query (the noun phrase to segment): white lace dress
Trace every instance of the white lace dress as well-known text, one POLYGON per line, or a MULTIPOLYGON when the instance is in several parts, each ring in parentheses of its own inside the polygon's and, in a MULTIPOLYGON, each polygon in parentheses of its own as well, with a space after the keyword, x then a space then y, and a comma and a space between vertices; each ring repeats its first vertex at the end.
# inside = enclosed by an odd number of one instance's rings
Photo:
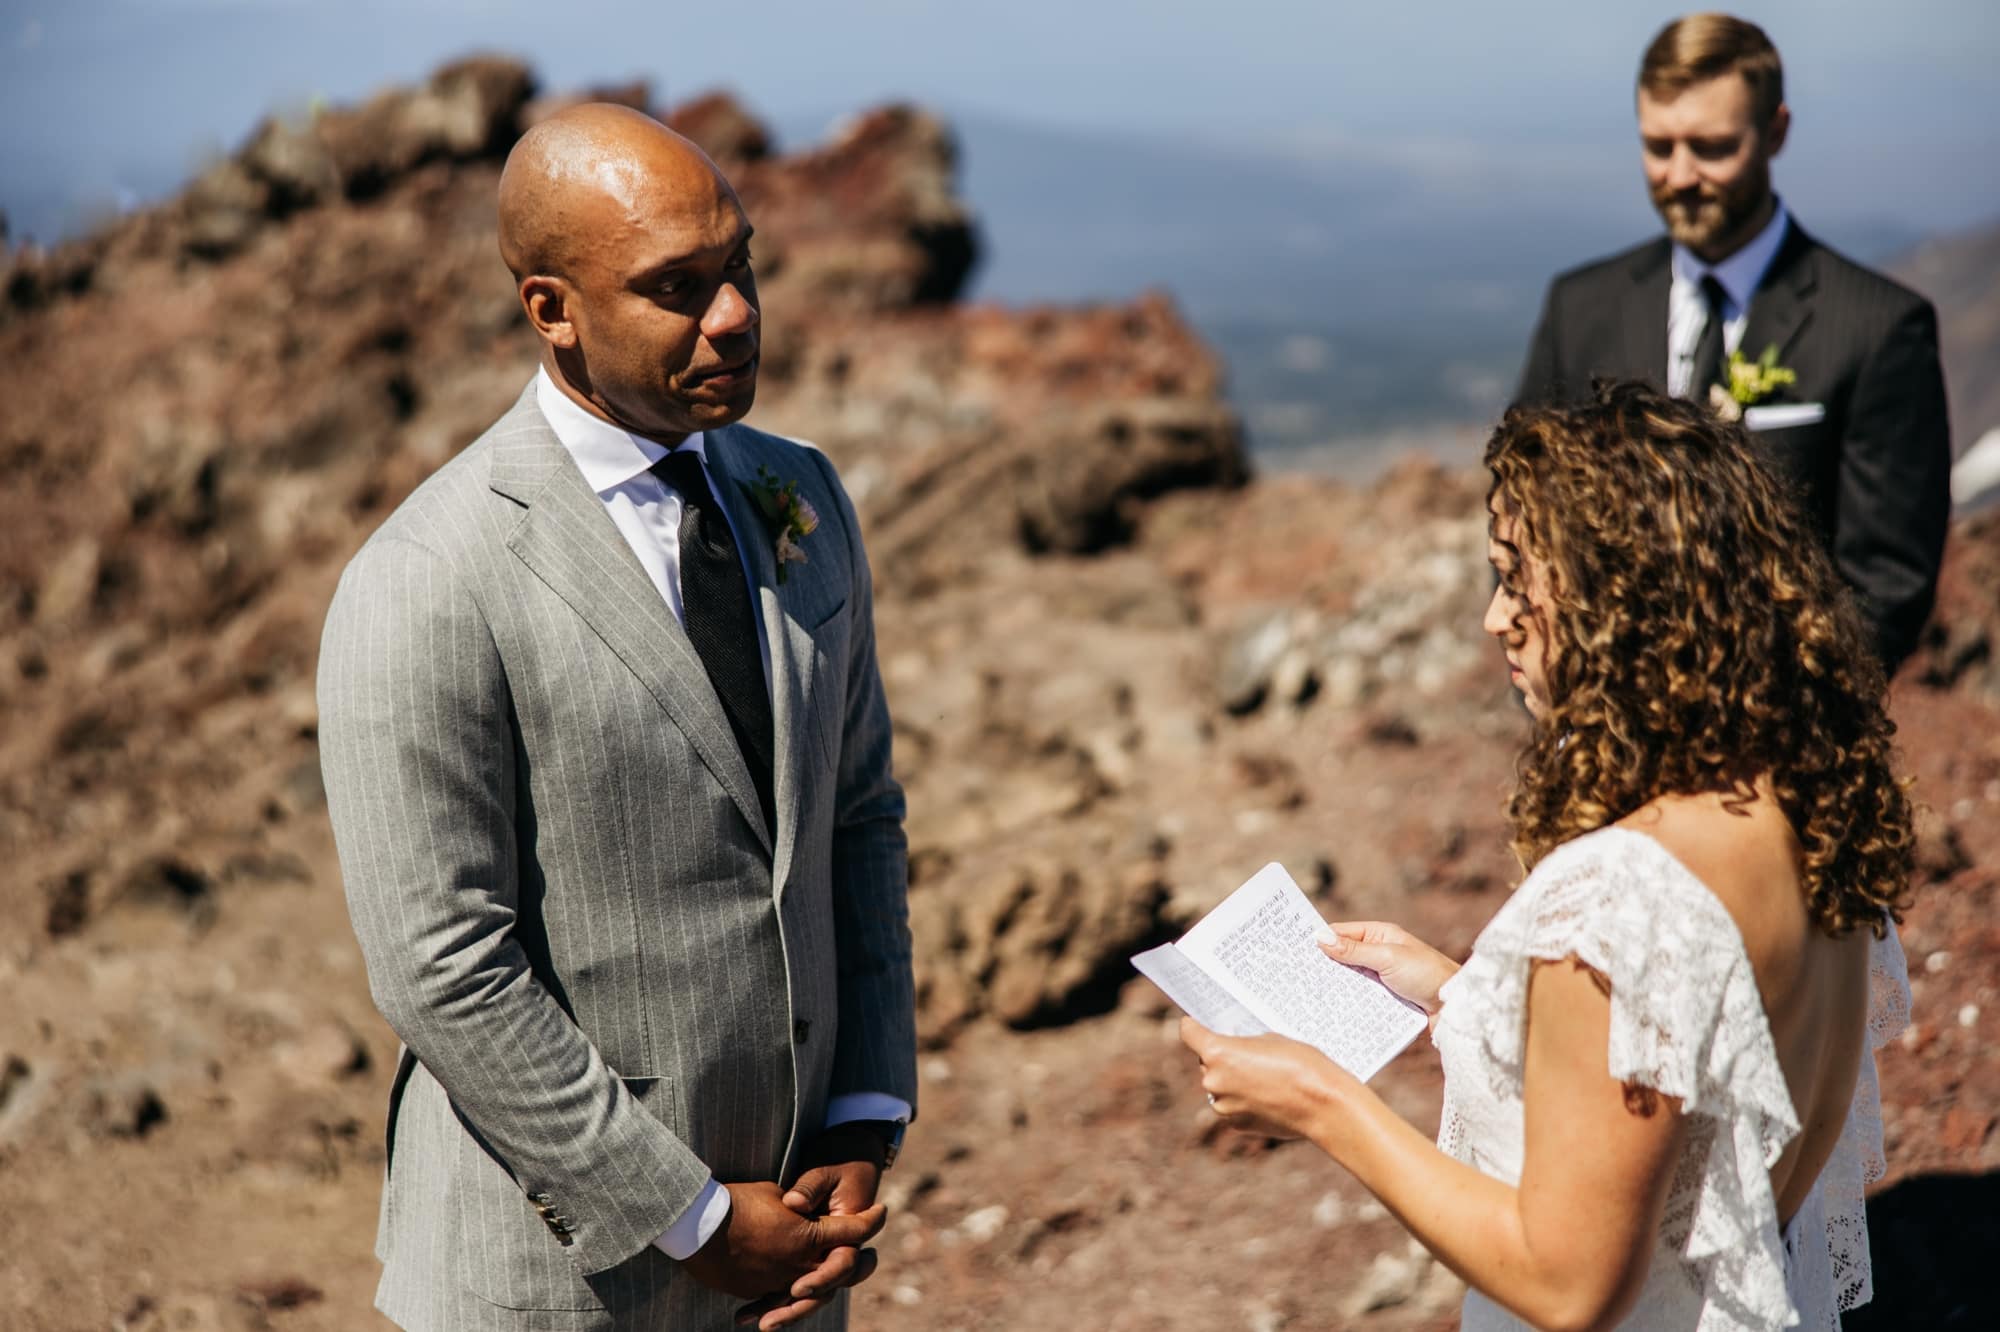
MULTIPOLYGON (((1840 1329, 1840 1310, 1864 1303, 1872 1293, 1862 1191, 1885 1171, 1874 1056, 1865 1058, 1845 1129, 1810 1196, 1781 1235, 1768 1171, 1799 1127, 1750 965, 1734 921, 1705 886, 1651 837, 1607 827, 1568 843, 1546 856, 1480 935, 1464 968, 1446 984, 1434 1034, 1447 1082, 1438 1146, 1454 1157, 1512 1185, 1519 1182, 1524 1148, 1522 1068, 1530 964, 1574 956, 1610 978, 1612 1007, 1608 1057, 1610 1075, 1679 1099, 1691 1122, 1646 1283, 1624 1327, 1638 1329, 1840 1329)), ((1870 1049, 1878 1049, 1908 1023, 1909 991, 1902 949, 1893 931, 1871 947, 1870 1049)), ((1465 1299, 1465 1332, 1525 1326, 1475 1291, 1465 1299)))

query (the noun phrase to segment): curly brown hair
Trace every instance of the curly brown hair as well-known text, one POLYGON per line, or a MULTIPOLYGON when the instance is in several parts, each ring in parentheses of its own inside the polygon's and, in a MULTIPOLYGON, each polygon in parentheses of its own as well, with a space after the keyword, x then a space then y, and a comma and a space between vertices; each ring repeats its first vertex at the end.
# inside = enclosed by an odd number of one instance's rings
POLYGON ((1529 868, 1556 845, 1619 819, 1662 795, 1716 793, 1746 801, 1765 778, 1799 839, 1808 909, 1819 928, 1836 937, 1902 917, 1915 852, 1911 803, 1891 768, 1892 724, 1884 708, 1886 684, 1854 604, 1808 520, 1756 458, 1748 435, 1708 410, 1634 383, 1600 384, 1595 401, 1583 406, 1512 408, 1485 450, 1496 541, 1514 556, 1503 578, 1519 596, 1523 553, 1546 571, 1549 590, 1532 612, 1546 635, 1548 708, 1518 762, 1518 783, 1508 805, 1516 852, 1529 868), (1499 541, 1498 515, 1510 518, 1509 541, 1499 541))

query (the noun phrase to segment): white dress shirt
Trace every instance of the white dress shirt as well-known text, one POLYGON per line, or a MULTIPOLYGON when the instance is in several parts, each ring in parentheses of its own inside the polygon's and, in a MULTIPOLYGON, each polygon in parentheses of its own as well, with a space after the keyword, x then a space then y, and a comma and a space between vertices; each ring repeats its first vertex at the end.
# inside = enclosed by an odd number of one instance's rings
MULTIPOLYGON (((681 495, 649 470, 672 450, 656 441, 633 434, 589 412, 558 388, 544 370, 537 370, 536 403, 555 434, 572 457, 677 621, 686 625, 680 580, 679 533, 684 507, 681 495)), ((706 1244, 726 1219, 731 1205, 727 1190, 712 1177, 694 1202, 655 1243, 672 1258, 685 1260, 706 1244)), ((911 1105, 885 1093, 866 1092, 835 1096, 828 1104, 825 1127, 857 1120, 910 1120, 911 1105)), ((770 648, 760 615, 756 627, 768 691, 771 679, 770 648)), ((678 448, 695 452, 706 470, 705 436, 695 432, 678 448)), ((742 558, 743 534, 736 529, 726 504, 721 505, 742 558)), ((755 573, 746 563, 745 578, 755 600, 755 573)), ((720 497, 713 474, 709 474, 711 488, 720 497)))
POLYGON ((1670 395, 1687 397, 1693 372, 1693 359, 1707 322, 1707 305, 1700 286, 1704 278, 1713 275, 1725 293, 1724 357, 1738 350, 1746 328, 1751 301, 1783 242, 1789 225, 1789 214, 1782 201, 1778 200, 1772 219, 1752 240, 1719 262, 1711 265, 1677 242, 1672 248, 1668 317, 1669 364, 1666 370, 1670 395))

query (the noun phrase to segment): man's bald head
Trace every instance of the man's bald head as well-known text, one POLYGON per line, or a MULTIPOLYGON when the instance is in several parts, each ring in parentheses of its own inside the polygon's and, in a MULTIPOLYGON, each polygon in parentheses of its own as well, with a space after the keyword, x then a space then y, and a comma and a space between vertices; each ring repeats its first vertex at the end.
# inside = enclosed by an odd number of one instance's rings
POLYGON ((577 257, 578 241, 667 199, 684 199, 696 209, 735 195, 720 172, 697 145, 641 112, 615 103, 588 103, 564 109, 533 126, 516 142, 505 163, 499 186, 499 236, 502 258, 518 281, 534 274, 569 275, 577 257))
POLYGON ((733 423, 751 408, 757 383, 760 315, 750 248, 751 226, 727 181, 698 147, 653 119, 626 107, 588 103, 560 112, 530 129, 510 152, 499 187, 500 249, 515 278, 522 307, 542 340, 542 368, 574 401, 623 428, 671 446, 691 433, 733 423))

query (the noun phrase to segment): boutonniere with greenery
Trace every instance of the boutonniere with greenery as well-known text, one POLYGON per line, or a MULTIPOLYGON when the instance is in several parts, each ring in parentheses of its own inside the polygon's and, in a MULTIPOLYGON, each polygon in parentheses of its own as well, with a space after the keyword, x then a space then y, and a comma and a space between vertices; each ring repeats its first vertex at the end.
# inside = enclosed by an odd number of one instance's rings
POLYGON ((1778 389, 1796 383, 1796 371, 1778 364, 1778 347, 1771 343, 1757 360, 1751 361, 1739 350, 1731 352, 1726 368, 1727 384, 1719 383, 1710 386, 1709 404, 1724 420, 1734 422, 1741 419, 1744 409, 1758 403, 1778 389))
POLYGON ((808 558, 798 543, 817 529, 819 518, 812 504, 799 494, 797 481, 783 481, 767 467, 759 464, 757 481, 742 483, 743 488, 763 516, 773 536, 777 583, 783 585, 787 578, 787 565, 793 563, 806 564, 808 558))

